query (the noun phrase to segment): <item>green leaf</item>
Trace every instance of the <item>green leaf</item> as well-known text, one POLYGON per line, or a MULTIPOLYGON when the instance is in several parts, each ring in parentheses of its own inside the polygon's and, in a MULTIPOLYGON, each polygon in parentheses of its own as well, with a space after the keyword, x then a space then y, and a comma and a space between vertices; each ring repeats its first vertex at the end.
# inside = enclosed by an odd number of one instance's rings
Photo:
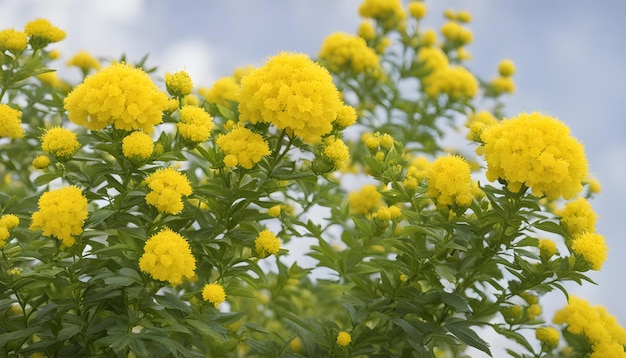
POLYGON ((220 326, 215 323, 210 321, 206 322, 194 319, 187 319, 185 322, 206 336, 214 338, 225 342, 228 338, 226 329, 224 327, 220 326))
POLYGON ((472 324, 471 322, 466 321, 459 319, 453 318, 446 321, 446 328, 455 336, 465 343, 488 354, 489 356, 493 356, 492 355, 489 348, 489 344, 478 336, 471 328, 472 324))
POLYGON ((543 221, 541 222, 537 222, 533 223, 533 226, 537 229, 548 232, 557 234, 565 238, 569 236, 565 230, 558 224, 554 222, 550 221, 543 221))
POLYGON ((31 335, 39 331, 39 327, 31 327, 23 329, 14 331, 0 334, 0 346, 3 346, 9 342, 13 340, 17 340, 22 339, 31 335))

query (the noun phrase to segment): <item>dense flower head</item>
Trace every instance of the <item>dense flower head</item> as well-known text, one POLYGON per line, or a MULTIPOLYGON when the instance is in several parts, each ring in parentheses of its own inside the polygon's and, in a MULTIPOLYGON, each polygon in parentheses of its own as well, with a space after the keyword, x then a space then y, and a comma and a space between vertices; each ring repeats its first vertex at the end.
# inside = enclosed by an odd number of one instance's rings
POLYGON ((548 239, 539 239, 538 243, 538 247, 540 252, 540 256, 543 258, 548 259, 551 257, 556 253, 557 249, 556 243, 552 240, 548 239))
MULTIPOLYGON (((436 31, 432 29, 427 29, 427 30, 421 33, 421 43, 425 46, 432 46, 436 44, 437 44, 438 40, 436 31)), ((446 60, 447 62, 447 57, 446 60)))
POLYGON ((135 161, 140 162, 147 160, 152 155, 154 148, 154 143, 151 136, 141 131, 135 131, 125 137, 122 141, 122 149, 124 157, 135 161))
POLYGON ((73 66, 78 67, 82 72, 86 73, 93 69, 94 70, 99 70, 101 67, 100 62, 87 51, 79 51, 67 62, 67 66, 73 66))
POLYGON ((162 281, 168 281, 171 285, 175 286, 183 282, 184 278, 189 279, 195 277, 196 261, 192 253, 188 242, 184 237, 168 228, 165 228, 160 231, 148 239, 145 243, 143 255, 139 258, 139 267, 142 271, 150 274, 152 278, 162 281))
POLYGON ((24 137, 24 130, 21 126, 21 118, 22 112, 18 110, 14 109, 9 106, 5 104, 0 104, 0 137, 16 138, 15 139, 24 137))
POLYGON ((160 169, 146 177, 145 181, 151 190, 146 196, 146 202, 151 205, 156 207, 159 212, 176 214, 183 210, 183 206, 182 197, 192 195, 192 188, 185 174, 179 172, 171 167, 160 169))
POLYGON ((469 206, 473 198, 472 191, 472 182, 470 172, 470 167, 466 160, 459 156, 447 155, 436 159, 429 167, 426 173, 426 178, 428 190, 427 195, 433 197, 438 204, 446 206, 456 204, 462 206, 469 206))
POLYGON ((180 120, 177 124, 177 130, 181 137, 190 142, 195 143, 200 143, 209 139, 211 131, 213 127, 213 120, 209 113, 202 108, 197 106, 185 105, 180 109, 180 120))
POLYGON ((280 241, 278 237, 271 231, 266 229, 260 232, 258 237, 255 240, 255 248, 260 257, 266 257, 270 255, 275 255, 279 252, 280 246, 280 241))
POLYGON ((112 125, 118 129, 129 130, 142 129, 147 133, 151 133, 155 125, 161 123, 163 111, 167 108, 168 102, 167 95, 159 90, 145 71, 123 63, 114 63, 108 67, 86 78, 83 83, 74 88, 65 99, 64 106, 68 113, 69 119, 74 123, 85 126, 91 130, 100 130, 108 125, 112 125))
POLYGON ((471 13, 465 10, 462 10, 457 13, 456 18, 459 22, 468 23, 472 21, 472 17, 471 13))
POLYGON ((332 124, 342 106, 339 93, 332 80, 330 73, 324 68, 310 60, 308 56, 302 54, 283 52, 269 59, 263 67, 253 71, 242 79, 239 95, 239 102, 240 121, 249 121, 253 123, 261 121, 272 123, 279 129, 286 129, 289 133, 300 137, 308 142, 315 143, 319 142, 321 138, 332 130, 332 124))
POLYGON ((83 231, 83 224, 88 215, 87 208, 88 203, 80 188, 73 186, 63 188, 49 191, 42 194, 38 202, 39 210, 32 214, 31 230, 42 230, 43 236, 52 236, 62 241, 63 245, 68 246, 72 246, 75 242, 75 236, 80 235, 83 231))
POLYGON ((423 18, 425 17, 427 12, 427 8, 425 4, 423 2, 419 1, 411 1, 408 5, 408 11, 410 15, 414 18, 418 20, 423 18))
POLYGON ((324 41, 318 55, 319 59, 325 61, 331 71, 337 72, 343 69, 349 69, 355 73, 370 73, 374 76, 378 76, 381 70, 378 56, 372 48, 368 47, 366 42, 363 38, 342 32, 337 32, 328 36, 324 41))
POLYGON ((43 151, 56 157, 61 160, 65 160, 69 159, 77 152, 80 147, 80 144, 77 139, 77 135, 73 132, 71 130, 59 127, 55 127, 47 130, 41 137, 42 147, 43 151))
POLYGON ((345 128, 352 125, 356 122, 357 116, 355 108, 349 105, 344 105, 337 111, 337 117, 335 123, 341 128, 345 128))
POLYGON ((166 73, 164 77, 166 88, 169 94, 176 97, 180 97, 185 96, 191 94, 193 87, 193 83, 191 78, 189 74, 185 71, 180 71, 173 73, 166 73))
POLYGON ((362 22, 361 23, 358 28, 357 33, 360 37, 368 41, 372 40, 376 38, 376 31, 373 25, 370 21, 367 20, 362 22))
POLYGON ((396 27, 401 24, 403 19, 406 18, 406 14, 403 9, 402 4, 400 0, 364 0, 359 7, 358 11, 360 16, 367 18, 372 18, 382 22, 384 28, 388 30, 396 27))
POLYGON ((479 88, 477 80, 471 72, 465 68, 460 66, 451 66, 444 69, 434 72, 425 79, 424 78, 425 91, 429 96, 434 97, 443 94, 447 94, 450 98, 455 99, 471 98, 475 96, 479 88))
POLYGON ((202 296, 204 300, 214 304, 215 307, 217 307, 226 300, 226 294, 224 288, 221 284, 217 283, 211 283, 205 285, 202 292, 202 296))
POLYGON ((585 181, 588 186, 588 189, 591 194, 596 194, 601 192, 602 190, 602 186, 599 180, 596 178, 589 176, 585 181))
POLYGON ((481 141, 481 135, 484 130, 489 127, 496 124, 498 121, 490 111, 484 110, 480 110, 482 111, 475 112, 469 115, 465 126, 469 129, 469 133, 467 135, 467 139, 479 142, 481 141))
POLYGON ((549 351, 557 346, 560 339, 560 335, 559 331, 552 327, 540 327, 536 329, 535 334, 536 338, 540 341, 545 350, 549 351))
POLYGON ((589 233, 585 232, 574 238, 571 242, 571 248, 577 255, 581 256, 583 260, 589 264, 591 269, 596 271, 600 270, 607 257, 608 249, 604 238, 602 235, 595 233, 589 233))
POLYGON ((561 216, 560 222, 571 237, 574 237, 585 232, 595 232, 595 225, 597 220, 597 216, 590 203, 584 197, 578 197, 577 199, 569 202, 561 209, 555 211, 557 215, 561 216))
POLYGON ((441 32, 446 40, 461 45, 465 45, 471 43, 473 38, 472 32, 468 29, 461 25, 457 22, 453 21, 449 21, 441 27, 441 32))
POLYGON ((409 162, 409 164, 407 167, 406 177, 416 179, 418 182, 425 178, 428 170, 432 164, 428 158, 421 156, 412 158, 409 162))
POLYGON ((66 37, 66 33, 61 29, 53 25, 49 20, 43 18, 39 18, 34 20, 27 23, 25 27, 25 32, 31 39, 31 43, 34 41, 39 41, 43 44, 58 42, 62 40, 66 37))
POLYGON ((237 96, 239 88, 239 85, 233 77, 222 77, 215 82, 211 88, 203 88, 199 90, 199 94, 206 98, 206 102, 213 103, 224 106, 228 106, 230 102, 235 102, 238 98, 237 96))
POLYGON ((330 137, 325 139, 324 144, 324 155, 330 159, 334 164, 336 168, 341 169, 347 165, 350 158, 349 150, 345 143, 339 138, 330 137))
POLYGON ((21 52, 25 50, 28 42, 26 33, 18 30, 12 29, 5 29, 0 31, 0 52, 9 51, 15 53, 21 52))
POLYGON ((0 250, 4 247, 11 234, 11 230, 19 225, 19 219, 16 215, 12 214, 7 214, 0 216, 0 250))
POLYGON ((50 164, 50 160, 48 156, 44 155, 38 155, 40 156, 35 157, 32 163, 33 167, 37 169, 42 169, 46 168, 50 164))
POLYGON ((423 63, 425 68, 430 71, 430 75, 431 74, 440 70, 443 70, 449 67, 449 62, 448 58, 444 52, 440 48, 436 47, 422 47, 419 51, 417 56, 417 60, 423 63))
POLYGON ((518 192, 524 184, 531 188, 534 195, 540 196, 545 195, 550 199, 555 199, 562 196, 566 199, 572 198, 582 190, 581 182, 588 176, 587 162, 582 144, 570 135, 569 129, 565 124, 550 116, 535 112, 530 114, 523 113, 513 118, 504 120, 488 128, 482 133, 481 138, 484 143, 483 151, 487 166, 486 176, 491 182, 499 178, 505 180, 509 189, 514 192, 518 192))
POLYGON ((351 211, 361 214, 368 214, 382 205, 382 196, 374 185, 370 184, 367 184, 362 187, 360 191, 350 193, 348 198, 351 211))
POLYGON ((244 168, 249 169, 259 162, 263 156, 269 155, 271 152, 267 143, 260 134, 255 133, 241 125, 238 125, 226 134, 219 135, 216 141, 216 143, 229 159, 230 163, 225 163, 230 166, 240 165, 244 168))
POLYGON ((338 333, 336 340, 337 345, 344 347, 350 344, 352 340, 351 336, 348 332, 344 331, 338 333))
POLYGON ((511 94, 515 92, 515 84, 512 78, 510 77, 504 77, 500 76, 495 78, 491 81, 491 85, 496 94, 508 93, 511 94))
POLYGON ((498 65, 498 71, 501 77, 508 77, 512 76, 515 72, 515 66, 512 60, 508 59, 503 59, 498 65))

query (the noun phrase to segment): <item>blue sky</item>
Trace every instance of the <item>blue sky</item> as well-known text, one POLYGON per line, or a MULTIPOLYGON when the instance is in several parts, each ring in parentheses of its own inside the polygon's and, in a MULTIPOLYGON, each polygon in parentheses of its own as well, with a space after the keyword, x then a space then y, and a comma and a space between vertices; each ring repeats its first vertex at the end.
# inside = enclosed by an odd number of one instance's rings
MULTIPOLYGON (((430 13, 424 25, 437 28, 441 25, 443 8, 468 9, 475 18, 470 26, 474 33, 474 42, 467 49, 474 55, 468 66, 480 76, 487 79, 495 76, 497 63, 504 58, 511 58, 516 64, 516 94, 507 98, 506 114, 512 116, 521 111, 542 111, 557 117, 570 126, 572 133, 584 143, 591 170, 603 185, 603 192, 591 203, 600 217, 596 230, 606 237, 610 249, 608 261, 600 272, 590 274, 599 286, 570 286, 572 291, 597 304, 606 305, 622 324, 626 324, 626 307, 621 303, 625 288, 621 284, 626 262, 621 256, 626 252, 626 241, 621 226, 626 199, 626 187, 622 182, 626 175, 626 123, 623 107, 626 102, 626 67, 625 62, 626 2, 619 0, 589 1, 498 1, 426 0, 430 13)), ((196 84, 208 86, 219 77, 230 74, 235 67, 249 64, 261 65, 266 57, 283 50, 293 50, 316 55, 324 38, 334 31, 355 32, 360 20, 356 12, 361 0, 281 0, 177 1, 119 0, 97 1, 65 0, 52 1, 38 0, 0 0, 0 28, 22 28, 26 22, 37 17, 46 17, 68 32, 68 38, 57 46, 64 56, 62 62, 78 50, 86 50, 97 56, 118 56, 124 52, 136 60, 149 53, 149 64, 160 66, 160 73, 185 69, 189 71, 196 84)), ((549 296, 544 306, 544 317, 549 320, 557 307, 563 305, 563 296, 549 296)))

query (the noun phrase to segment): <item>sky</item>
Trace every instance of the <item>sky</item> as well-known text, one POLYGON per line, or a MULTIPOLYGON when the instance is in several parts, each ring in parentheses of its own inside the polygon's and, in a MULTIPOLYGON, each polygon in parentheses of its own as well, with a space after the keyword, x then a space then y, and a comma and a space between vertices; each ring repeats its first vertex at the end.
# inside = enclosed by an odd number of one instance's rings
MULTIPOLYGON (((610 249, 608 259, 601 271, 589 274, 599 285, 568 286, 572 293, 582 296, 594 304, 602 304, 626 326, 626 306, 622 304, 626 286, 622 285, 626 262, 621 256, 626 252, 626 242, 621 226, 626 199, 626 187, 622 182, 626 175, 626 123, 623 107, 626 102, 626 68, 624 61, 626 46, 623 36, 626 31, 626 2, 619 0, 590 1, 574 0, 532 1, 468 0, 425 0, 430 12, 423 26, 438 28, 443 22, 443 9, 469 10, 474 17, 470 27, 474 34, 474 42, 466 48, 474 55, 467 67, 484 79, 495 77, 498 61, 511 58, 516 64, 516 93, 506 98, 505 114, 513 116, 520 112, 541 111, 559 118, 571 128, 572 134, 584 144, 591 171, 602 183, 603 192, 591 202, 599 217, 597 231, 605 236, 610 249)), ((218 78, 230 74, 236 66, 261 65, 267 57, 284 50, 303 52, 315 57, 325 37, 336 31, 355 32, 361 20, 356 13, 361 0, 235 0, 223 1, 73 0, 0 0, 0 28, 22 28, 26 22, 39 17, 46 17, 68 33, 67 39, 55 46, 63 55, 62 62, 79 50, 86 50, 98 57, 118 57, 124 52, 130 60, 137 60, 149 53, 148 65, 159 65, 159 73, 188 70, 197 86, 209 86, 218 78)), ((544 317, 549 320, 556 309, 563 305, 564 297, 549 294, 544 306, 544 317)))

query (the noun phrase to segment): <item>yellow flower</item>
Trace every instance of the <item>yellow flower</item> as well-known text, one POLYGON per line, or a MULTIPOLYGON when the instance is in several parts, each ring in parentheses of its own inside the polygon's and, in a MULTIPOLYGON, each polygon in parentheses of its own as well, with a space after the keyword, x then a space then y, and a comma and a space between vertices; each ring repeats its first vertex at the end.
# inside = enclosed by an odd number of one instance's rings
POLYGON ((204 300, 214 304, 215 307, 217 307, 226 300, 226 294, 224 289, 222 285, 218 283, 211 283, 205 285, 203 289, 202 294, 204 300))
POLYGON ((141 129, 147 133, 152 133, 154 126, 162 122, 162 114, 168 105, 167 95, 159 90, 152 81, 148 74, 142 70, 122 63, 116 63, 86 78, 83 83, 74 88, 65 99, 64 106, 68 113, 69 119, 74 123, 85 126, 91 130, 100 130, 109 125, 113 125, 116 129, 131 130, 141 129))
POLYGON ((324 155, 330 159, 334 164, 337 169, 341 169, 346 166, 350 158, 349 150, 345 143, 341 139, 329 137, 325 139, 324 148, 324 155))
POLYGON ((53 236, 62 241, 63 245, 68 247, 74 244, 76 235, 80 235, 83 231, 83 224, 88 215, 87 208, 88 203, 81 190, 74 186, 69 186, 64 188, 53 190, 43 193, 38 202, 39 211, 32 213, 31 230, 42 230, 43 236, 53 236))
POLYGON ((229 106, 230 102, 236 102, 238 98, 237 95, 239 89, 239 85, 233 77, 224 77, 217 80, 210 89, 203 88, 199 93, 205 98, 207 102, 216 104, 224 106, 229 106))
POLYGON ((273 216, 271 217, 276 217, 280 216, 281 212, 281 205, 277 205, 270 207, 268 210, 268 215, 273 216))
POLYGON ((66 33, 62 30, 52 24, 48 19, 39 18, 38 19, 28 22, 25 27, 25 32, 30 38, 31 44, 36 48, 41 48, 50 43, 58 42, 62 40, 66 37, 66 33))
POLYGON ((468 29, 464 27, 457 22, 450 21, 441 26, 441 32, 445 39, 450 42, 455 43, 459 45, 466 45, 472 42, 473 37, 472 32, 468 29))
POLYGON ((66 160, 71 158, 77 152, 80 147, 80 143, 78 142, 76 134, 68 129, 58 127, 54 127, 46 131, 41 138, 43 151, 54 156, 60 160, 66 160))
POLYGON ((400 0, 364 0, 359 7, 358 11, 360 16, 367 18, 372 18, 382 22, 385 29, 389 30, 398 27, 402 22, 406 15, 402 7, 402 4, 400 0))
POLYGON ((0 227, 4 227, 10 230, 18 226, 19 224, 19 219, 16 215, 12 214, 7 214, 0 216, 0 227))
POLYGON ((352 106, 347 105, 343 105, 337 112, 337 117, 335 123, 341 128, 345 128, 354 124, 357 118, 356 111, 352 106))
POLYGON ((125 137, 122 141, 122 149, 124 157, 139 162, 145 161, 147 159, 152 155, 154 148, 154 144, 152 139, 150 135, 146 134, 141 131, 135 131, 125 137))
POLYGON ((590 203, 584 197, 578 197, 577 199, 569 202, 560 210, 556 210, 556 214, 561 216, 560 222, 571 237, 574 237, 585 232, 595 232, 595 225, 597 220, 597 216, 590 203))
POLYGON ((444 52, 440 48, 434 47, 424 47, 419 50, 417 57, 417 60, 422 63, 427 70, 431 71, 430 74, 448 68, 449 64, 448 58, 444 52))
POLYGON ((61 57, 61 54, 59 50, 55 49, 53 50, 52 50, 48 53, 48 57, 52 60, 55 60, 61 57))
POLYGON ((608 248, 604 239, 601 235, 593 233, 583 233, 575 238, 571 243, 571 247, 574 252, 579 255, 590 265, 591 269, 598 271, 600 270, 607 257, 608 248))
POLYGON ((192 188, 185 174, 177 172, 172 166, 167 168, 162 168, 151 174, 145 180, 151 191, 146 196, 146 202, 151 205, 156 207, 159 212, 176 214, 183 210, 183 206, 182 197, 192 195, 192 188))
POLYGON ((350 344, 352 340, 351 336, 348 332, 344 331, 342 331, 338 333, 336 340, 337 345, 344 347, 350 344))
POLYGON ((472 21, 472 17, 470 13, 467 11, 462 10, 457 13, 456 18, 459 21, 464 23, 468 23, 472 21))
POLYGON ((145 243, 143 255, 139 258, 139 267, 142 271, 150 274, 152 278, 162 281, 168 281, 171 285, 175 286, 183 282, 185 278, 190 279, 195 276, 196 261, 191 251, 189 244, 184 237, 168 228, 164 228, 159 232, 148 239, 145 243))
POLYGON ((447 156, 437 158, 429 167, 426 173, 426 177, 428 189, 426 195, 434 198, 439 205, 451 205, 456 204, 466 207, 470 205, 473 197, 472 192, 472 182, 470 174, 470 167, 466 160, 458 156, 447 155, 447 156))
POLYGON ((505 180, 509 189, 514 192, 518 192, 524 184, 532 189, 533 195, 540 196, 545 195, 550 199, 556 199, 562 196, 566 199, 572 198, 582 190, 581 182, 588 176, 587 162, 583 148, 580 142, 570 135, 569 128, 563 123, 549 116, 536 112, 529 114, 523 113, 514 118, 504 120, 488 128, 482 133, 481 138, 484 143, 484 156, 487 163, 487 170, 486 175, 489 181, 493 181, 499 178, 505 180))
POLYGON ((279 252, 280 246, 280 240, 276 237, 274 233, 267 229, 259 233, 259 236, 255 240, 255 248, 258 253, 260 257, 266 257, 270 255, 275 255, 279 252))
POLYGON ((206 141, 210 137, 210 133, 213 126, 213 120, 209 113, 200 107, 185 105, 180 111, 180 121, 177 125, 178 133, 186 140, 192 143, 200 143, 206 141))
POLYGON ((501 77, 508 77, 512 76, 515 72, 515 66, 512 60, 508 59, 505 59, 500 62, 498 66, 498 71, 501 77))
POLYGON ((527 313, 530 320, 534 319, 542 313, 542 307, 538 304, 531 304, 527 309, 527 313))
POLYGON ((234 166, 238 164, 244 168, 251 169, 256 163, 260 161, 262 157, 271 154, 268 144, 264 140, 262 136, 240 125, 239 125, 226 134, 218 136, 216 143, 229 159, 229 163, 224 162, 229 166, 234 166))
MULTIPOLYGON (((421 34, 421 41, 424 46, 430 46, 435 45, 438 41, 437 37, 437 33, 432 29, 428 29, 421 34)), ((447 57, 446 60, 447 62, 447 57)))
POLYGON ((509 93, 511 94, 515 92, 515 83, 514 83, 512 78, 510 77, 497 77, 491 81, 491 84, 496 94, 509 93))
POLYGON ((355 73, 370 73, 374 76, 378 76, 381 69, 378 56, 372 48, 368 47, 366 41, 360 37, 341 32, 337 32, 328 36, 324 41, 318 56, 320 60, 324 61, 332 71, 338 72, 345 68, 355 73))
POLYGON ((291 134, 295 134, 308 142, 315 143, 319 142, 322 136, 332 131, 332 123, 337 117, 337 113, 342 105, 336 88, 328 71, 312 61, 304 54, 283 52, 269 59, 263 67, 253 71, 242 79, 239 95, 239 102, 240 121, 248 121, 255 123, 262 121, 271 123, 279 129, 285 129, 291 134))
POLYGON ((86 51, 80 51, 73 56, 66 64, 69 66, 73 66, 77 67, 85 73, 86 73, 93 69, 98 71, 100 68, 100 64, 98 60, 86 51))
POLYGON ((69 91, 70 88, 68 84, 58 77, 57 71, 50 71, 52 72, 47 72, 36 75, 35 77, 39 80, 44 84, 65 92, 69 91))
POLYGON ((467 121, 464 125, 470 130, 467 136, 467 139, 479 142, 481 141, 481 135, 484 130, 489 127, 499 122, 498 121, 491 112, 486 110, 482 110, 469 115, 467 121))
POLYGON ((236 70, 233 70, 232 76, 236 83, 239 85, 244 77, 252 72, 255 68, 255 67, 251 65, 246 65, 248 66, 238 67, 234 69, 236 70))
POLYGON ((602 187, 601 184, 598 179, 592 177, 588 177, 586 181, 588 185, 589 189, 589 192, 595 194, 599 193, 602 191, 602 187))
POLYGON ((42 169, 46 168, 50 164, 50 160, 47 156, 43 155, 38 155, 40 156, 35 157, 32 163, 33 167, 35 167, 37 169, 42 169))
POLYGON ((0 104, 0 137, 6 137, 15 139, 24 137, 24 130, 21 126, 21 118, 22 112, 18 110, 12 108, 5 104, 0 104))
POLYGON ((193 88, 193 83, 191 78, 186 71, 179 71, 174 73, 166 73, 164 77, 166 88, 169 94, 175 97, 180 97, 188 95, 192 92, 193 88))
POLYGON ((555 254, 557 249, 556 244, 553 240, 547 239, 539 239, 538 244, 538 246, 540 253, 541 258, 549 259, 551 257, 555 254))
POLYGON ((557 346, 560 339, 560 335, 559 331, 552 327, 540 327, 536 329, 535 334, 536 338, 540 341, 545 351, 553 350, 557 346))
POLYGON ((18 30, 12 29, 5 29, 0 31, 0 53, 5 51, 9 51, 14 53, 18 53, 24 51, 27 46, 27 37, 26 33, 18 30))
POLYGON ((362 187, 360 191, 350 193, 348 198, 349 204, 351 211, 361 214, 367 214, 381 206, 381 200, 382 196, 377 189, 375 185, 367 184, 362 187))
POLYGON ((413 1, 408 4, 408 11, 411 16, 418 20, 423 18, 425 17, 427 12, 427 8, 425 4, 423 2, 419 1, 413 1))
POLYGON ((464 67, 458 66, 451 66, 434 72, 422 80, 425 86, 425 91, 430 97, 435 97, 441 94, 447 94, 450 98, 455 99, 471 98, 475 96, 479 89, 478 82, 472 73, 464 67))
POLYGON ((376 32, 374 27, 370 21, 363 21, 359 26, 357 33, 360 37, 368 41, 372 40, 376 38, 376 32))

